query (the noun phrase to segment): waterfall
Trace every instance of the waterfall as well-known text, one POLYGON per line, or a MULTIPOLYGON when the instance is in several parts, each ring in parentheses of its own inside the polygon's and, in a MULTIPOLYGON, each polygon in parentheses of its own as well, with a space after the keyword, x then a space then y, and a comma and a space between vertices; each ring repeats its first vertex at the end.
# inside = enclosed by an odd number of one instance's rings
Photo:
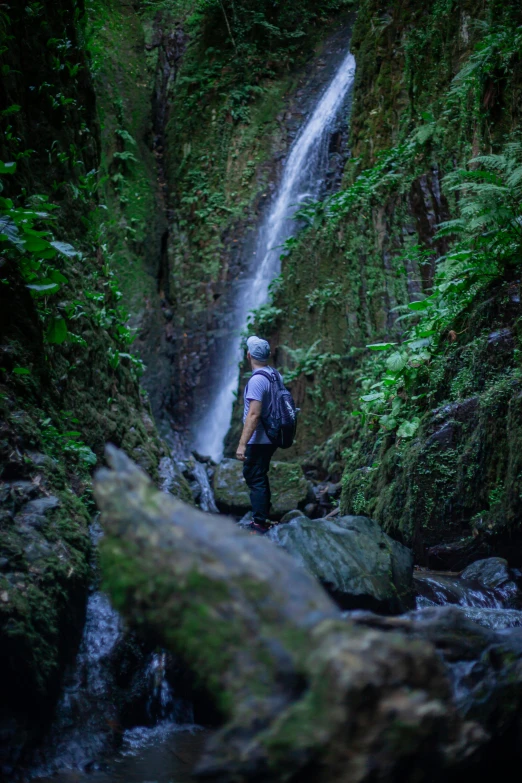
POLYGON ((294 232, 296 224, 291 218, 301 202, 319 197, 324 191, 325 176, 328 169, 328 150, 332 127, 353 83, 355 74, 355 58, 348 52, 329 85, 323 93, 310 117, 294 141, 284 166, 280 185, 271 206, 260 227, 254 251, 249 266, 249 274, 242 282, 235 306, 235 328, 231 331, 225 356, 220 357, 221 372, 220 379, 207 413, 198 424, 195 434, 195 449, 219 462, 223 454, 223 442, 230 425, 234 401, 238 383, 238 365, 241 359, 241 331, 246 325, 249 311, 257 309, 267 301, 270 282, 279 274, 281 246, 294 232))

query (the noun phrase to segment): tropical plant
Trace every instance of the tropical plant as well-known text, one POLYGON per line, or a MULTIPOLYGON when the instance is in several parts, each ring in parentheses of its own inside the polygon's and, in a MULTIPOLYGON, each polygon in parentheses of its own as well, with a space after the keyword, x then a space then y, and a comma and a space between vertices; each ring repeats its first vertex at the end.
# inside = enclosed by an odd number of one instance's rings
MULTIPOLYGON (((458 194, 459 216, 440 225, 438 238, 448 237, 454 240, 452 249, 438 260, 434 283, 430 295, 399 308, 401 320, 411 322, 401 343, 380 343, 367 346, 371 351, 392 351, 381 365, 380 379, 370 385, 370 378, 366 378, 366 393, 361 396, 361 413, 388 429, 398 428, 398 434, 408 438, 415 433, 419 420, 412 420, 406 429, 400 423, 411 410, 404 402, 415 402, 426 394, 418 389, 426 378, 426 368, 447 339, 456 318, 463 313, 480 291, 496 279, 512 275, 522 262, 522 143, 512 140, 504 145, 502 153, 477 157, 469 161, 468 168, 455 171, 445 177, 444 186, 448 193, 458 194)), ((413 253, 422 254, 417 246, 413 253)))

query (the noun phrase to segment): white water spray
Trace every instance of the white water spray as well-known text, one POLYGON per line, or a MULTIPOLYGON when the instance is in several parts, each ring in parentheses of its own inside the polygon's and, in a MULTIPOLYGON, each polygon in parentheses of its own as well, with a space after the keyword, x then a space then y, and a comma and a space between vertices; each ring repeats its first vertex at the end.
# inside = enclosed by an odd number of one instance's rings
POLYGON ((281 183, 271 208, 261 226, 258 235, 249 275, 242 283, 236 304, 235 328, 230 335, 226 355, 220 364, 221 373, 219 383, 206 415, 198 424, 195 436, 195 449, 219 462, 223 454, 223 442, 230 425, 233 406, 238 384, 238 365, 241 359, 241 332, 246 325, 248 313, 267 302, 269 283, 279 274, 281 246, 294 232, 296 227, 292 217, 301 202, 318 197, 324 189, 324 181, 329 161, 328 150, 332 127, 354 80, 355 72, 355 59, 350 52, 344 59, 331 82, 321 97, 309 120, 295 139, 284 167, 281 183))

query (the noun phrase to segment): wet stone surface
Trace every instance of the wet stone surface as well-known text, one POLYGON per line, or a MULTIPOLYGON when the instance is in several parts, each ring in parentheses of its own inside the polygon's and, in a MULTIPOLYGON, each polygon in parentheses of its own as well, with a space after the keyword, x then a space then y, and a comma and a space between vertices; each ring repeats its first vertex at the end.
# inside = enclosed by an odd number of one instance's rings
POLYGON ((377 523, 365 517, 344 516, 333 519, 309 519, 303 516, 292 519, 288 524, 277 525, 268 536, 287 551, 325 586, 344 609, 365 608, 380 612, 399 613, 413 606, 412 582, 413 558, 411 551, 386 535, 377 523))
MULTIPOLYGON (((310 486, 298 464, 272 461, 269 474, 272 496, 272 515, 274 519, 279 519, 285 514, 294 509, 304 507, 310 495, 310 486)), ((213 484, 216 503, 221 512, 234 514, 241 516, 247 513, 251 508, 249 491, 243 476, 243 463, 234 459, 224 459, 215 469, 213 484)))

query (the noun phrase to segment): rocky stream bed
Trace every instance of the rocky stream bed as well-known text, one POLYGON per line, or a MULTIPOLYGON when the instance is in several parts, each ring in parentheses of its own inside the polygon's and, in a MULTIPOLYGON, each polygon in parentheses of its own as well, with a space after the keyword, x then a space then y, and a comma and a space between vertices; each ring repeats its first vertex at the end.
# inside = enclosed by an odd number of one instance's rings
MULTIPOLYGON (((460 573, 415 568, 411 551, 388 537, 376 523, 364 517, 339 516, 336 483, 301 477, 291 485, 284 479, 274 507, 275 524, 266 538, 244 534, 241 481, 235 464, 216 465, 198 455, 163 466, 163 488, 179 470, 198 485, 202 500, 213 513, 206 515, 177 501, 167 492, 156 496, 144 476, 118 451, 108 456, 116 472, 101 471, 96 488, 106 537, 102 537, 99 520, 92 527, 93 541, 100 544, 105 583, 124 618, 114 609, 96 574, 88 601, 85 627, 76 660, 68 667, 53 723, 39 747, 9 777, 15 780, 106 783, 187 782, 197 778, 217 780, 283 780, 293 767, 298 775, 326 762, 320 780, 329 780, 330 758, 351 705, 359 703, 374 716, 369 725, 358 711, 349 719, 359 726, 357 774, 337 747, 335 765, 345 766, 350 780, 366 780, 376 763, 386 781, 395 767, 425 772, 432 763, 431 780, 494 759, 497 747, 514 759, 517 748, 509 746, 518 726, 522 689, 522 574, 498 556, 475 561, 460 573), (318 671, 328 678, 328 687, 317 696, 326 716, 307 717, 307 689, 319 689, 318 671), (298 737, 267 741, 286 714, 298 723, 298 737), (390 741, 390 716, 408 731, 407 748, 390 741), (214 485, 217 505, 228 507, 230 496, 238 497, 234 525, 214 507, 214 485), (197 631, 198 603, 204 595, 209 606, 204 626, 197 631), (278 672, 275 676, 255 651, 260 643, 278 672), (214 644, 225 633, 227 649, 223 659, 214 644), (277 771, 268 772, 269 757, 277 747, 277 771), (123 578, 129 557, 133 561, 132 576, 123 578), (348 699, 340 714, 339 687, 348 699), (351 663, 343 676, 343 654, 351 663), (178 631, 196 624, 188 636, 178 631)), ((295 466, 275 463, 273 477, 295 474, 295 466)))

